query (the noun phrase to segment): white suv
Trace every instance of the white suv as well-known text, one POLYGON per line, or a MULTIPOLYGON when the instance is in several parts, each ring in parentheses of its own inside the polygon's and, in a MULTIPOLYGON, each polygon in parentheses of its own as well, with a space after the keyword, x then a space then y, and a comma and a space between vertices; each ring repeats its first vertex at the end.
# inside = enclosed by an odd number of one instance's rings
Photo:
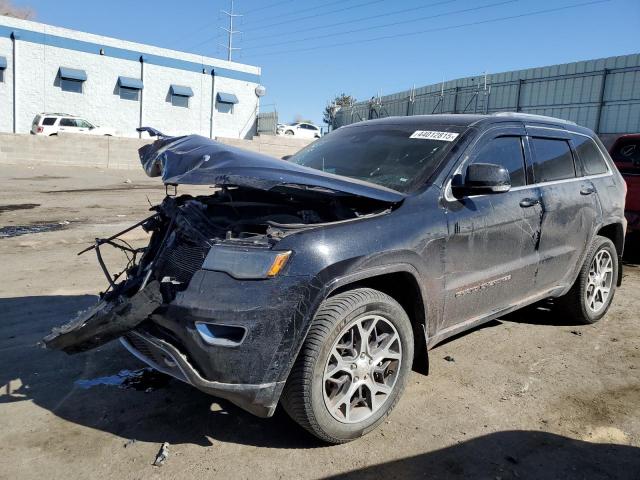
POLYGON ((308 139, 320 138, 321 134, 320 128, 310 123, 299 122, 291 125, 278 126, 277 134, 281 135, 294 136, 301 138, 310 138, 308 139))
POLYGON ((76 133, 92 135, 96 135, 111 136, 115 135, 115 130, 94 125, 86 120, 82 118, 66 114, 54 113, 42 113, 36 115, 32 123, 31 133, 35 135, 51 136, 56 135, 61 132, 66 133, 76 133))

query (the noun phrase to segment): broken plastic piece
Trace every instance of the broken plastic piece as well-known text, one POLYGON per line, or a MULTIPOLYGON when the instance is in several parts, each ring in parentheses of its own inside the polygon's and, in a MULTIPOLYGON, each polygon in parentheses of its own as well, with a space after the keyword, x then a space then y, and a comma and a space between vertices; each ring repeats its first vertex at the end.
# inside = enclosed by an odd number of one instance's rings
POLYGON ((158 307, 162 304, 162 296, 160 292, 160 286, 157 281, 153 281, 131 298, 127 298, 121 295, 112 301, 107 302, 103 300, 67 324, 53 329, 51 333, 43 339, 45 346, 51 349, 60 349, 68 353, 76 353, 92 349, 118 337, 134 328, 141 323, 158 307))
POLYGON ((167 459, 169 455, 169 449, 168 451, 169 444, 168 442, 164 442, 161 447, 159 451, 153 464, 155 466, 163 466, 167 459))

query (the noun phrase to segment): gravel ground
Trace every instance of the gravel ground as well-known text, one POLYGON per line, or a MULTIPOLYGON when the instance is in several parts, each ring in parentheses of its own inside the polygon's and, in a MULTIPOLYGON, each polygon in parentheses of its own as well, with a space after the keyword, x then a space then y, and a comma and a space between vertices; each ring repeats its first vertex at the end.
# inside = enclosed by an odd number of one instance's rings
MULTIPOLYGON (((93 254, 75 255, 95 237, 110 235, 146 216, 149 202, 159 202, 165 193, 162 185, 139 172, 70 168, 2 166, 0 201, 0 430, 0 478, 182 478, 205 475, 211 478, 491 478, 640 478, 640 267, 627 263, 624 282, 607 317, 594 326, 577 325, 541 306, 515 313, 446 342, 430 352, 430 376, 413 373, 404 396, 387 423, 364 438, 344 446, 324 446, 303 432, 280 410, 272 419, 259 419, 177 381, 135 371, 145 367, 115 342, 76 357, 41 349, 36 344, 49 330, 93 303, 105 283, 93 254), (161 468, 152 465, 163 442, 169 442, 169 456, 161 468), (41 231, 4 239, 2 235, 35 230, 41 231)), ((134 231, 127 240, 142 245, 145 236, 134 231)), ((106 260, 115 268, 122 260, 111 253, 106 260)))

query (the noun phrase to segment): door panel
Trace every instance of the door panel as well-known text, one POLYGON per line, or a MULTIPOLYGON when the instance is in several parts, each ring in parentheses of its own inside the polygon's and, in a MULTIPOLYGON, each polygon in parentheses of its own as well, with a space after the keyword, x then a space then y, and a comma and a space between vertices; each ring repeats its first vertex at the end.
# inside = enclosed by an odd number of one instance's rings
MULTIPOLYGON (((573 275, 576 270, 591 239, 598 217, 599 207, 595 188, 590 180, 576 177, 570 178, 560 178, 565 176, 557 173, 566 170, 562 167, 552 170, 557 174, 547 178, 541 178, 544 174, 537 170, 535 165, 551 157, 551 149, 546 149, 543 143, 538 140, 543 134, 545 142, 554 141, 570 146, 570 138, 566 133, 545 131, 528 127, 529 139, 534 160, 533 165, 533 174, 537 182, 544 181, 540 185, 542 201, 542 222, 540 242, 540 261, 537 277, 538 285, 544 289, 565 285, 572 280, 573 275)), ((575 163, 574 154, 570 149, 569 159, 575 163)), ((564 160, 557 157, 553 161, 557 164, 564 160)), ((567 157, 563 157, 565 162, 567 157)))
MULTIPOLYGON (((446 202, 449 233, 446 245, 445 272, 445 313, 441 329, 452 328, 461 323, 475 320, 512 305, 534 294, 536 287, 534 282, 538 261, 537 245, 539 240, 542 208, 538 188, 518 184, 510 192, 474 196, 446 202)), ((482 158, 490 143, 503 136, 515 136, 524 135, 524 128, 509 128, 496 131, 484 137, 473 149, 468 162, 478 161, 500 164, 508 168, 515 179, 520 175, 521 182, 525 183, 523 151, 519 153, 523 171, 517 172, 513 158, 501 160, 499 154, 492 161, 482 158)), ((463 171, 468 163, 462 166, 463 171)))
POLYGON ((537 277, 540 286, 550 288, 561 285, 565 285, 569 281, 590 241, 594 230, 598 209, 596 194, 586 195, 581 194, 581 188, 592 186, 591 182, 576 180, 568 182, 545 186, 541 187, 543 207, 541 236, 540 243, 540 263, 537 277))

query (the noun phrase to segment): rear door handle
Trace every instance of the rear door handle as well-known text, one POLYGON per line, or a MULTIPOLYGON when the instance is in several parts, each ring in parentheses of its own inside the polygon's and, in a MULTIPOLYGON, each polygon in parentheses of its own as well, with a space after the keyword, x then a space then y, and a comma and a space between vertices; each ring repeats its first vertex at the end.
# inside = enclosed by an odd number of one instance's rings
POLYGON ((592 186, 582 186, 580 191, 581 195, 590 195, 594 193, 595 192, 595 188, 592 186))
POLYGON ((540 204, 540 200, 536 198, 525 198, 520 201, 519 204, 522 208, 527 208, 540 204))

